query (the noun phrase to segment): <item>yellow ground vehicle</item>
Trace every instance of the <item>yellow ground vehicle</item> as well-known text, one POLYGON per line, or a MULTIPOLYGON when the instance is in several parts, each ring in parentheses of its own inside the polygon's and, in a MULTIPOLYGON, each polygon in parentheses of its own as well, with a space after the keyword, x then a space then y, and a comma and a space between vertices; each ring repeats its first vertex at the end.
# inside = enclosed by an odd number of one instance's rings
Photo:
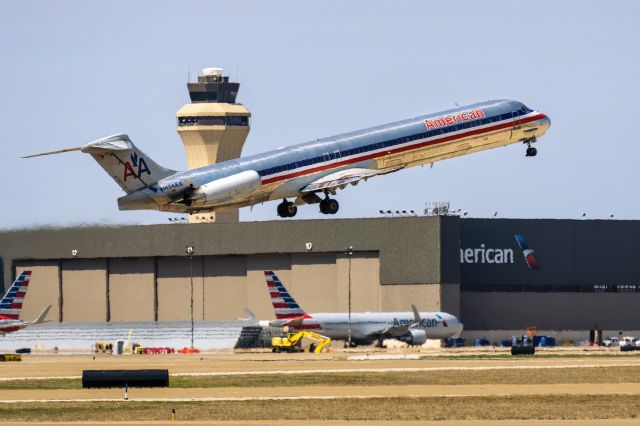
POLYGON ((96 342, 94 346, 94 353, 113 353, 113 344, 108 342, 96 342))
POLYGON ((314 341, 308 348, 308 352, 319 353, 331 343, 331 339, 327 337, 314 332, 306 331, 301 331, 297 332, 291 332, 285 337, 272 337, 272 351, 277 353, 280 352, 302 352, 306 351, 302 344, 304 338, 314 341))

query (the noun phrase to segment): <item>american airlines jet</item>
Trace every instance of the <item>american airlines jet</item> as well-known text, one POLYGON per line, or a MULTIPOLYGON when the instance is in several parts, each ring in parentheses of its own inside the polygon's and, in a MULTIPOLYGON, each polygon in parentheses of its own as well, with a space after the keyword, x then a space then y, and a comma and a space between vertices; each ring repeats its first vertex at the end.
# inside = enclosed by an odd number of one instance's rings
POLYGON ((294 217, 298 206, 317 203, 322 214, 336 214, 340 206, 335 198, 336 191, 376 176, 472 153, 517 143, 526 144, 526 156, 533 157, 538 151, 531 145, 548 130, 551 121, 545 114, 531 109, 520 102, 509 100, 495 100, 466 106, 309 142, 182 172, 178 172, 160 166, 133 144, 127 135, 119 134, 100 139, 82 146, 29 156, 25 158, 78 150, 91 155, 120 186, 126 195, 118 199, 119 210, 155 210, 188 213, 222 210, 253 205, 272 200, 281 200, 276 210, 280 217, 294 217))
POLYGON ((413 345, 422 345, 428 339, 441 339, 449 337, 459 336, 463 328, 462 323, 453 315, 441 312, 420 312, 413 306, 413 312, 375 312, 351 313, 350 318, 348 313, 323 313, 307 314, 289 293, 273 271, 264 271, 265 277, 276 317, 275 321, 269 321, 270 326, 287 326, 295 330, 312 330, 335 340, 348 341, 350 332, 352 345, 366 345, 375 342, 381 347, 384 339, 395 339, 413 345))
POLYGON ((6 293, 0 300, 0 335, 16 331, 37 324, 43 323, 52 305, 48 305, 34 321, 23 321, 19 319, 24 299, 26 295, 31 275, 31 271, 23 271, 16 279, 6 293))

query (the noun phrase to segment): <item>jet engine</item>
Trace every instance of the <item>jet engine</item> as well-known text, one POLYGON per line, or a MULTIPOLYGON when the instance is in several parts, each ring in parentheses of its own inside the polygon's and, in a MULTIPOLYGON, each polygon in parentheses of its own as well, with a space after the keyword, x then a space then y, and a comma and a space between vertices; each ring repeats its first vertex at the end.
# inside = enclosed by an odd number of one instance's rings
POLYGON ((185 198, 185 203, 189 206, 207 206, 224 203, 242 198, 256 191, 261 186, 261 179, 257 172, 253 170, 249 170, 219 179, 212 181, 194 189, 192 193, 185 198))
POLYGON ((427 335, 425 330, 421 329, 410 328, 407 335, 402 336, 399 340, 407 343, 412 346, 417 346, 421 345, 425 343, 427 339, 427 335))

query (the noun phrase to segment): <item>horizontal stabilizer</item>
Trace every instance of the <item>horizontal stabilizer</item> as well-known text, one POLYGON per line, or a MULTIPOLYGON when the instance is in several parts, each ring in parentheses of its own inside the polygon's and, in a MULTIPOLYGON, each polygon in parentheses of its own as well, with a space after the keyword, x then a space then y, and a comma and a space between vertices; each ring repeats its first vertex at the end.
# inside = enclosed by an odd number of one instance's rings
POLYGON ((32 158, 36 157, 43 156, 58 154, 68 152, 76 151, 80 151, 83 147, 77 147, 73 148, 68 148, 55 151, 41 153, 20 157, 23 158, 32 158))
POLYGON ((159 165, 143 152, 137 148, 126 134, 114 134, 85 144, 79 147, 65 149, 26 156, 22 158, 31 158, 40 156, 58 154, 73 151, 79 151, 90 154, 95 160, 127 194, 142 189, 177 173, 175 170, 168 169, 159 165))
POLYGON ((87 153, 93 153, 107 151, 109 152, 114 151, 124 151, 133 149, 133 145, 127 134, 115 134, 87 143, 81 147, 81 151, 87 153))

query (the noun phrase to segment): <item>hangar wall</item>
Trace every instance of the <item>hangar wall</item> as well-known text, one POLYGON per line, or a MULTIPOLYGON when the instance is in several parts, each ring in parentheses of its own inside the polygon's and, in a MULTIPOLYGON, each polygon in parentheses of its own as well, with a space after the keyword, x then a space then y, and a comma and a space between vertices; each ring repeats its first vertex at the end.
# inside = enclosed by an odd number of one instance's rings
POLYGON ((640 304, 640 293, 532 293, 528 292, 516 293, 495 292, 491 293, 460 292, 462 319, 466 330, 524 330, 532 326, 542 330, 590 330, 598 327, 605 330, 640 330, 640 314, 638 313, 640 304))
POLYGON ((191 278, 193 283, 194 319, 217 320, 247 316, 242 307, 249 307, 259 318, 274 318, 262 271, 274 270, 301 305, 309 312, 346 311, 351 272, 352 311, 408 310, 413 302, 424 310, 444 310, 457 314, 459 307, 459 271, 455 259, 459 237, 459 219, 451 217, 340 220, 287 221, 226 224, 162 225, 31 230, 0 232, 0 254, 4 268, 4 286, 23 268, 33 268, 31 303, 25 306, 23 318, 33 318, 47 303, 55 306, 49 317, 62 321, 111 321, 188 320, 191 312, 191 278), (191 260, 185 253, 187 245, 195 247, 195 255, 191 260), (351 259, 344 251, 348 245, 355 249, 351 259), (24 241, 38 241, 35 245, 24 241))
MULTIPOLYGON (((263 272, 271 266, 283 283, 304 309, 310 312, 331 312, 347 310, 349 270, 349 260, 344 254, 326 253, 291 254, 236 256, 194 256, 193 259, 176 257, 121 259, 76 260, 60 262, 18 262, 15 266, 16 275, 24 268, 32 269, 31 288, 23 318, 33 318, 48 304, 62 305, 62 310, 50 315, 50 319, 67 322, 172 321, 189 319, 191 314, 191 281, 193 277, 193 307, 195 320, 223 320, 247 316, 242 308, 247 307, 261 319, 275 318, 263 272)), ((378 311, 383 309, 382 294, 379 278, 379 260, 377 252, 360 252, 351 256, 352 306, 353 311, 378 311)), ((399 306, 407 300, 391 292, 391 296, 384 306, 399 306)), ((416 295, 430 293, 419 286, 410 286, 416 295)))
POLYGON ((616 220, 583 220, 461 219, 461 237, 459 253, 461 288, 460 294, 462 319, 466 330, 521 330, 533 325, 540 329, 569 330, 589 330, 597 326, 609 330, 640 330, 640 263, 637 258, 635 245, 640 238, 640 221, 616 220), (529 266, 524 251, 517 242, 515 234, 521 236, 536 264, 529 266))
POLYGON ((54 305, 50 317, 65 321, 120 321, 189 319, 190 313, 190 280, 193 267, 195 320, 228 319, 247 316, 242 309, 245 305, 262 318, 274 317, 261 271, 273 269, 307 311, 347 311, 349 260, 344 247, 354 246, 351 266, 353 311, 406 311, 412 302, 422 310, 443 310, 460 316, 466 330, 521 330, 528 326, 558 330, 584 330, 598 326, 614 329, 640 330, 640 265, 635 254, 635 242, 640 239, 640 221, 576 220, 464 219, 453 217, 388 218, 261 222, 229 224, 165 225, 0 231, 0 252, 5 288, 22 267, 33 269, 31 291, 24 304, 23 318, 33 318, 48 304, 54 305), (514 235, 522 235, 540 268, 530 269, 514 235), (185 245, 195 246, 195 256, 190 261, 185 252, 185 245))

